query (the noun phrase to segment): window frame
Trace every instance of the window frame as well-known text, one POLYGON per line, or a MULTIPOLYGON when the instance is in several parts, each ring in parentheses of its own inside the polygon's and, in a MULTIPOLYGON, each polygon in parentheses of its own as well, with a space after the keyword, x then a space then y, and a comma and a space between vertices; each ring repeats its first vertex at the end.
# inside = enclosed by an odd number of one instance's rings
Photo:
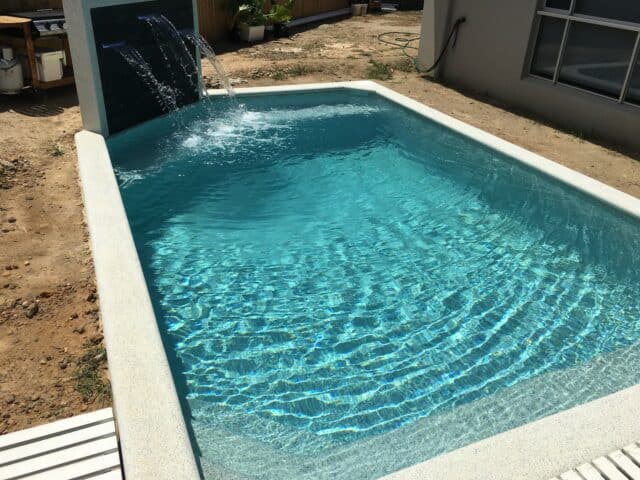
POLYGON ((531 45, 527 67, 526 75, 534 78, 587 92, 618 103, 637 107, 640 105, 626 101, 632 77, 640 59, 640 23, 630 22, 575 13, 577 0, 571 0, 568 10, 545 7, 545 0, 541 0, 535 13, 534 26, 531 37, 531 45), (559 77, 565 55, 570 30, 573 23, 581 23, 634 32, 636 36, 620 93, 617 99, 587 88, 560 82, 559 77), (552 79, 537 75, 531 71, 533 60, 538 43, 538 38, 541 25, 541 19, 546 17, 555 18, 565 22, 552 79))

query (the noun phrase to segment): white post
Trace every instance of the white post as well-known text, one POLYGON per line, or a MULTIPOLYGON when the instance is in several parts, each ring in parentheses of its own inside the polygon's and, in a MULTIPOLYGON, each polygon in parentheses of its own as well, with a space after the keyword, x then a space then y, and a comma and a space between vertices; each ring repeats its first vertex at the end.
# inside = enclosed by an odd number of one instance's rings
POLYGON ((107 136, 108 130, 102 92, 102 87, 98 65, 90 13, 91 2, 80 0, 63 0, 63 5, 70 49, 73 62, 74 73, 76 88, 80 105, 82 120, 84 129, 107 136))
MULTIPOLYGON (((442 50, 445 39, 447 23, 449 12, 450 0, 425 0, 424 2, 422 23, 421 28, 421 36, 417 60, 418 66, 422 69, 427 69, 433 66, 442 50)), ((427 74, 431 76, 436 76, 437 68, 427 74)))

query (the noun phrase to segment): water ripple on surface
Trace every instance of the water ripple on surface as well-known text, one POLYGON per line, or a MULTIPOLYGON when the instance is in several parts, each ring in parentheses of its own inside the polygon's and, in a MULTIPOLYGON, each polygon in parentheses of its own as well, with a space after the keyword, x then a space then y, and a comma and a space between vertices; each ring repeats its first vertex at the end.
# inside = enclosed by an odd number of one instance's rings
POLYGON ((238 115, 187 125, 177 146, 161 161, 140 158, 121 165, 122 171, 137 171, 141 178, 130 184, 121 177, 124 199, 159 317, 179 363, 172 367, 184 385, 206 471, 264 478, 370 478, 635 383, 640 374, 618 363, 640 339, 639 267, 634 253, 640 246, 638 223, 439 127, 424 122, 386 104, 356 99, 352 106, 342 100, 325 106, 253 104, 238 115))

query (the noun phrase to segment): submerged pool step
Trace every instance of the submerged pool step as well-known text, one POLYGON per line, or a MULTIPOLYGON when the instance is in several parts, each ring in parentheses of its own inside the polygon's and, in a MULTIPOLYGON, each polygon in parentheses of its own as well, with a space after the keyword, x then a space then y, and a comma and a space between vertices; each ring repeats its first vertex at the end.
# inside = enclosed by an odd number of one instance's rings
POLYGON ((115 425, 112 408, 100 410, 32 428, 0 436, 0 480, 25 479, 60 480, 66 479, 109 480, 122 480, 122 476, 115 425))
POLYGON ((599 457, 588 463, 583 464, 550 480, 640 480, 640 446, 637 442, 626 446, 620 450, 614 451, 605 456, 599 457))

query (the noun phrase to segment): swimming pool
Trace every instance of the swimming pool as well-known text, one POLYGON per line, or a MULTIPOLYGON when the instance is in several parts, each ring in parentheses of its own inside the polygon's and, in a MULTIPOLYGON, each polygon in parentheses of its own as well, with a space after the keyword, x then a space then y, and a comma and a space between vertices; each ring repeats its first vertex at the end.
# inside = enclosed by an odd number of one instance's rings
POLYGON ((639 330, 638 266, 633 254, 639 240, 637 220, 507 157, 371 93, 355 91, 328 92, 244 97, 240 108, 220 99, 144 125, 108 140, 110 152, 179 393, 189 401, 186 409, 205 475, 233 474, 271 478, 372 478, 639 382, 634 367, 639 330))

